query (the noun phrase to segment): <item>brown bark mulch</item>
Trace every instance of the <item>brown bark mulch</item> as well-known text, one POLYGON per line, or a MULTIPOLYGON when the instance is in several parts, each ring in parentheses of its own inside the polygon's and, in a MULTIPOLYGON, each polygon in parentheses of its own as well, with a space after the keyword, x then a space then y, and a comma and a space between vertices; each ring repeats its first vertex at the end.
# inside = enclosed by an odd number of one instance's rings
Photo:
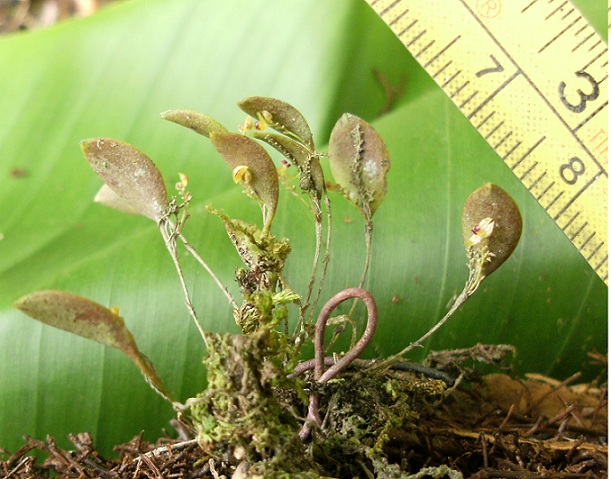
MULTIPOLYGON (((428 411, 421 412, 417 421, 391 431, 383 450, 389 465, 388 473, 377 471, 356 455, 341 459, 353 463, 347 470, 337 466, 336 471, 348 471, 332 477, 402 478, 427 468, 443 465, 461 473, 464 478, 483 479, 528 479, 541 478, 558 479, 607 478, 607 389, 593 384, 570 385, 580 376, 576 375, 562 382, 538 375, 530 375, 520 380, 504 374, 490 374, 473 383, 464 383, 446 394, 442 400, 428 411)), ((184 441, 165 437, 152 444, 142 440, 142 435, 135 437, 128 443, 116 446, 117 457, 107 458, 96 451, 92 437, 87 433, 69 436, 75 449, 67 450, 59 447, 51 436, 43 440, 26 437, 24 446, 12 454, 0 448, 0 476, 7 479, 70 478, 130 479, 251 477, 237 470, 244 465, 238 459, 214 460, 203 451, 194 439, 184 441), (47 454, 43 462, 35 459, 33 452, 47 454)), ((435 476, 423 475, 422 479, 435 476)))

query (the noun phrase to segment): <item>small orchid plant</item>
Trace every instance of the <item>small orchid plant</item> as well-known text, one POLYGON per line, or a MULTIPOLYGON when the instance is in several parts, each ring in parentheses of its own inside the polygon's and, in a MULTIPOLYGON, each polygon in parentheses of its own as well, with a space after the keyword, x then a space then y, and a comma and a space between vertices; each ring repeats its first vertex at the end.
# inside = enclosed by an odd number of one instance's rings
MULTIPOLYGON (((176 194, 169 196, 160 170, 144 153, 124 142, 108 138, 84 139, 81 144, 85 158, 104 183, 94 201, 126 213, 135 213, 155 222, 176 268, 188 311, 206 345, 207 389, 182 404, 167 390, 150 360, 140 351, 117 308, 108 308, 83 297, 60 291, 39 291, 20 298, 14 305, 36 320, 121 350, 135 363, 154 390, 172 404, 184 426, 190 428, 203 448, 212 451, 216 444, 234 442, 261 458, 278 454, 283 440, 307 441, 313 429, 321 427, 319 391, 362 352, 374 336, 378 318, 375 299, 363 289, 372 251, 373 216, 385 198, 390 159, 387 147, 375 129, 365 121, 346 112, 337 122, 330 136, 328 153, 317 152, 308 122, 294 106, 275 98, 249 97, 237 104, 248 116, 237 132, 231 132, 212 117, 191 111, 175 110, 162 113, 161 117, 206 137, 229 167, 233 179, 261 207, 262 226, 231 217, 210 205, 207 209, 221 220, 243 263, 234 274, 242 296, 239 301, 225 287, 185 235, 192 195, 188 190, 188 176, 180 174, 176 194), (330 192, 339 192, 354 205, 364 217, 366 256, 358 286, 339 292, 325 304, 314 322, 329 259, 332 223, 330 192), (311 277, 303 295, 293 290, 282 272, 292 248, 288 239, 275 237, 271 231, 282 185, 304 202, 313 216, 315 240, 311 277), (242 335, 212 334, 196 313, 184 276, 178 251, 182 246, 210 274, 227 300, 242 335), (344 300, 364 301, 368 315, 365 331, 344 355, 325 356, 325 329, 334 309, 344 300), (307 341, 314 342, 315 358, 301 362, 300 351, 307 341), (278 167, 261 142, 273 147, 284 157, 278 167), (321 164, 328 160, 336 183, 327 182, 321 164), (294 332, 288 333, 290 307, 296 316, 294 332), (295 180, 285 173, 290 166, 298 172, 295 180), (298 399, 288 403, 287 395, 298 399)), ((424 336, 388 359, 368 362, 370 368, 389 368, 436 331, 449 317, 514 250, 523 228, 519 210, 511 198, 500 188, 489 183, 473 193, 466 201, 463 218, 463 230, 470 274, 464 289, 446 316, 424 336)), ((345 314, 342 321, 353 321, 345 314)))

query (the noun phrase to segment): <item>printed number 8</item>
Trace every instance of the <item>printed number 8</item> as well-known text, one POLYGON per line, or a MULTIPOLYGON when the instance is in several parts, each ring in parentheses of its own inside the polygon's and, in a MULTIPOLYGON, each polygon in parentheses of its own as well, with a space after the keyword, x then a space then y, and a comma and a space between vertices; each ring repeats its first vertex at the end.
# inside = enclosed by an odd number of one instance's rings
POLYGON ((560 175, 565 183, 569 185, 574 185, 577 181, 579 176, 585 173, 585 165, 582 160, 576 157, 572 157, 568 162, 560 166, 560 175))

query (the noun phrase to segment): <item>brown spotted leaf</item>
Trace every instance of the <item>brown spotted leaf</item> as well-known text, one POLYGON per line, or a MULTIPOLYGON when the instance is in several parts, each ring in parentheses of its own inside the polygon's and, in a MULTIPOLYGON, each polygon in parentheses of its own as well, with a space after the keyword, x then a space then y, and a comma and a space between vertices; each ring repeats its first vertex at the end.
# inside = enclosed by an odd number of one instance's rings
POLYGON ((342 189, 346 197, 359 208, 366 218, 371 217, 381 203, 387 191, 386 175, 390 167, 390 159, 387 148, 381 137, 373 127, 359 117, 346 113, 336 123, 332 131, 329 144, 330 164, 333 176, 342 189))
POLYGON ((512 253, 518 244, 522 230, 522 218, 518 207, 510 195, 497 185, 488 183, 473 192, 466 201, 463 209, 462 226, 463 235, 467 249, 472 248, 478 248, 482 251, 487 250, 491 255, 484 265, 482 271, 485 276, 489 275, 497 269, 512 253), (489 234, 484 230, 489 227, 489 234))
POLYGON ((114 192, 134 209, 138 213, 155 221, 159 222, 166 212, 168 207, 167 193, 163 177, 154 163, 143 153, 134 147, 118 140, 108 138, 87 139, 81 142, 81 148, 91 167, 114 192))
POLYGON ((170 110, 160 114, 162 118, 188 128, 204 136, 209 137, 211 133, 215 132, 218 133, 227 132, 226 128, 219 122, 210 116, 197 112, 186 110, 170 110))
POLYGON ((255 118, 263 119, 269 126, 279 132, 297 139, 311 151, 315 150, 313 138, 310 127, 304 117, 295 107, 284 101, 267 97, 254 96, 241 100, 237 105, 245 112, 255 118))
POLYGON ((277 170, 271 158, 265 149, 252 139, 240 134, 227 132, 223 133, 217 133, 210 134, 210 140, 219 153, 234 172, 241 167, 242 172, 247 171, 249 177, 241 176, 246 179, 242 182, 246 188, 251 190, 260 201, 263 207, 264 225, 263 231, 268 233, 277 207, 279 190, 279 183, 277 170))
POLYGON ((46 290, 33 293, 20 298, 14 305, 24 313, 41 322, 54 327, 120 350, 134 361, 152 387, 166 399, 172 401, 171 397, 155 370, 150 360, 138 349, 135 339, 125 325, 123 318, 116 312, 86 298, 61 291, 46 290))

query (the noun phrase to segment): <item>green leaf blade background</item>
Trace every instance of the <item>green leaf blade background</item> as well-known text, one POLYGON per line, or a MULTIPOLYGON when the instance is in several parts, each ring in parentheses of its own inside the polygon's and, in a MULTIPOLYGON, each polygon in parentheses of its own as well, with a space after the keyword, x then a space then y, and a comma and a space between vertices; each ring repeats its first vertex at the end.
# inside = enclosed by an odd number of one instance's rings
MULTIPOLYGON (((370 357, 395 352, 424 333, 446 310, 452 295, 459 292, 467 276, 460 229, 461 206, 470 192, 490 180, 513 195, 524 214, 524 235, 513 257, 494 274, 425 349, 469 347, 477 342, 517 344, 519 370, 559 375, 587 369, 585 353, 595 348, 606 352, 606 288, 556 226, 363 1, 230 2, 138 0, 111 7, 90 18, 65 23, 43 31, 0 38, 0 65, 11 65, 11 74, 0 75, 0 231, 5 237, 0 242, 0 445, 15 450, 24 434, 42 438, 50 432, 62 443, 69 432, 90 431, 104 452, 144 430, 149 439, 157 437, 173 413, 150 389, 137 371, 120 353, 35 323, 10 307, 19 296, 43 288, 63 289, 109 306, 119 306, 126 323, 172 393, 182 400, 203 389, 202 343, 184 308, 180 287, 154 223, 95 205, 91 200, 101 183, 85 163, 78 146, 81 139, 108 135, 131 143, 155 160, 171 186, 180 171, 189 174, 194 203, 185 234, 236 295, 233 271, 240 263, 218 220, 205 212, 206 202, 244 220, 260 221, 258 207, 232 183, 230 172, 205 139, 158 119, 161 111, 183 108, 209 113, 232 130, 244 119, 235 102, 250 95, 275 96, 293 104, 305 114, 320 148, 334 123, 345 110, 372 121, 388 145, 393 163, 388 179, 390 192, 376 214, 372 266, 367 286, 379 302, 382 319, 370 357), (380 115, 387 99, 373 71, 378 70, 394 85, 406 80, 405 94, 390 115, 380 115), (24 178, 10 176, 14 167, 28 171, 24 178)), ((354 259, 364 255, 360 215, 337 194, 334 199, 334 245, 323 301, 342 288, 356 285, 362 268, 354 259)), ((287 265, 287 277, 296 290, 305 291, 314 244, 313 224, 302 206, 282 192, 273 232, 291 238, 294 251, 287 265)), ((185 256, 187 280, 203 324, 213 330, 237 332, 227 301, 210 279, 185 256)))

